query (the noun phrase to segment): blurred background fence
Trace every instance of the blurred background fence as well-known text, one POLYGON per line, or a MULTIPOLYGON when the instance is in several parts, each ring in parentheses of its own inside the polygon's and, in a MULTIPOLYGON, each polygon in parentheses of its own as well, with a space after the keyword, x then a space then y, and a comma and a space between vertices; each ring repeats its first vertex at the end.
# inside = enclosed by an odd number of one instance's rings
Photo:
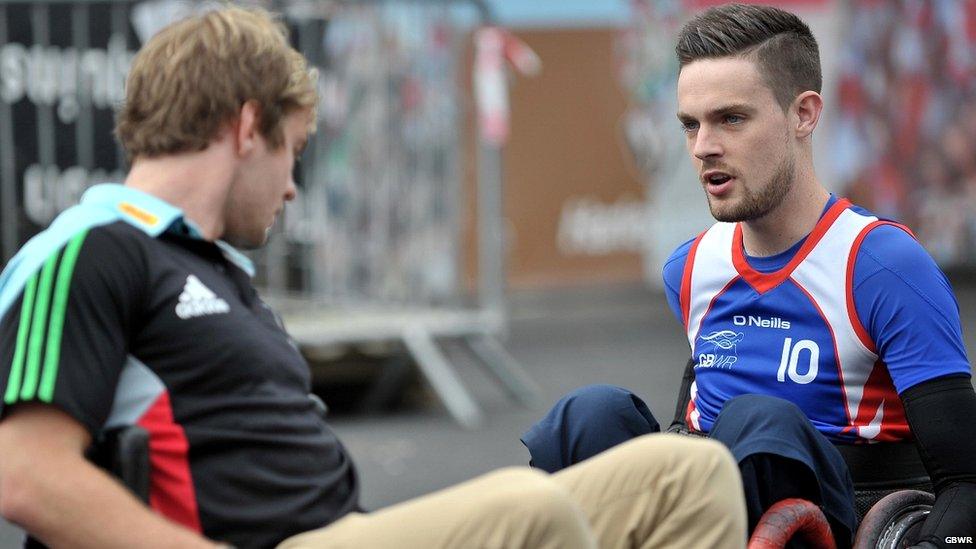
MULTIPOLYGON (((464 426, 479 424, 482 414, 438 345, 443 338, 461 339, 517 400, 532 402, 535 387, 496 339, 506 331, 503 279, 500 142, 474 130, 482 118, 468 115, 475 107, 469 59, 479 30, 491 28, 491 13, 480 0, 252 1, 282 14, 295 45, 319 71, 318 128, 295 172, 298 194, 264 248, 252 253, 262 294, 283 314, 290 333, 307 352, 328 349, 341 354, 347 345, 382 343, 404 347, 449 410, 464 426), (462 271, 463 236, 471 213, 478 222, 477 237, 469 242, 478 261, 472 285, 462 271), (473 188, 464 188, 464 173, 477 173, 473 188), (468 192, 475 196, 473 212, 466 211, 468 192)), ((112 138, 113 109, 122 99, 125 74, 137 47, 166 23, 215 4, 169 0, 142 1, 0 1, 0 165, 3 260, 93 184, 124 179, 124 156, 112 138)), ((507 95, 502 51, 495 51, 494 86, 507 95)))
POLYGON ((471 103, 460 88, 462 61, 473 31, 484 17, 474 2, 375 2, 282 6, 292 24, 297 45, 320 71, 319 127, 296 172, 300 195, 288 209, 281 234, 269 247, 255 253, 263 285, 276 294, 297 293, 339 303, 455 304, 460 296, 459 258, 461 223, 465 106, 471 103))

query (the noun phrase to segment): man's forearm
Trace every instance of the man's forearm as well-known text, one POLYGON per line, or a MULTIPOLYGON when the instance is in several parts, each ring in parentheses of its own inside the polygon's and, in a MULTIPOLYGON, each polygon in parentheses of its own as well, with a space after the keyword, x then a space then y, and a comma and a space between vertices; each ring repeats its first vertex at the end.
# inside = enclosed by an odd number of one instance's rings
POLYGON ((36 469, 20 478, 6 478, 0 488, 0 504, 5 517, 51 547, 85 548, 164 547, 208 548, 216 545, 193 532, 169 521, 147 508, 111 477, 82 458, 75 462, 71 459, 52 464, 53 468, 36 469))
POLYGON ((54 406, 29 403, 14 406, 0 422, 0 513, 10 521, 22 527, 49 546, 75 548, 169 547, 192 548, 214 547, 213 543, 193 532, 169 521, 147 508, 110 476, 86 460, 82 452, 90 444, 90 437, 84 427, 70 416, 54 406))
POLYGON ((976 442, 976 424, 968 419, 976 416, 976 397, 969 376, 951 376, 928 381, 906 390, 901 396, 907 416, 924 464, 934 484, 937 500, 921 531, 922 537, 941 547, 946 537, 967 537, 976 532, 976 442))

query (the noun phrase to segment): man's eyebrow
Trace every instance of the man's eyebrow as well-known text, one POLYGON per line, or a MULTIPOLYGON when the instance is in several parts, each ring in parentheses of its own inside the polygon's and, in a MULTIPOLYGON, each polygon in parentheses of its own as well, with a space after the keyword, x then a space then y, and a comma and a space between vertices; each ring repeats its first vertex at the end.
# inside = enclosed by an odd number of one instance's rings
MULTIPOLYGON (((756 111, 755 107, 744 103, 735 103, 731 104, 725 105, 710 110, 705 116, 713 118, 732 113, 752 114, 756 111)), ((683 122, 696 120, 695 117, 680 111, 677 114, 677 118, 683 122)))
POLYGON ((714 116, 718 116, 731 113, 752 113, 757 110, 752 106, 744 103, 734 103, 717 108, 710 111, 708 115, 714 116))

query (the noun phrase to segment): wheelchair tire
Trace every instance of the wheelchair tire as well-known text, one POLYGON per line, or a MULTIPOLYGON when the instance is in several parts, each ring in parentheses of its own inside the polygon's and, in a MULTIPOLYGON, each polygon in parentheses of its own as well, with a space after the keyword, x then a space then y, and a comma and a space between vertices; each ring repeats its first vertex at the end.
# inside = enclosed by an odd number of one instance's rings
POLYGON ((748 543, 748 549, 783 549, 789 541, 796 539, 803 540, 810 549, 836 549, 836 545, 828 522, 821 509, 810 501, 798 498, 788 498, 773 504, 761 517, 748 543))
POLYGON ((932 508, 935 499, 933 494, 917 490, 900 490, 884 497, 871 508, 862 520, 855 538, 854 549, 894 549, 904 547, 914 542, 922 525, 932 508))

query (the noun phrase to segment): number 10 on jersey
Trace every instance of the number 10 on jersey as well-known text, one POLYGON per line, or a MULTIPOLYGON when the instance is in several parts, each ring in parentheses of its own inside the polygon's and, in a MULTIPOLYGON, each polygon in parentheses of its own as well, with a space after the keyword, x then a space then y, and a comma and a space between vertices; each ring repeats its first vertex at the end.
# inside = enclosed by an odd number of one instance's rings
POLYGON ((785 338, 777 378, 778 382, 785 382, 787 374, 793 382, 800 384, 808 384, 817 377, 820 351, 816 342, 804 339, 793 342, 793 338, 785 338), (798 365, 803 351, 807 351, 806 355, 809 361, 806 372, 801 374, 798 365))

